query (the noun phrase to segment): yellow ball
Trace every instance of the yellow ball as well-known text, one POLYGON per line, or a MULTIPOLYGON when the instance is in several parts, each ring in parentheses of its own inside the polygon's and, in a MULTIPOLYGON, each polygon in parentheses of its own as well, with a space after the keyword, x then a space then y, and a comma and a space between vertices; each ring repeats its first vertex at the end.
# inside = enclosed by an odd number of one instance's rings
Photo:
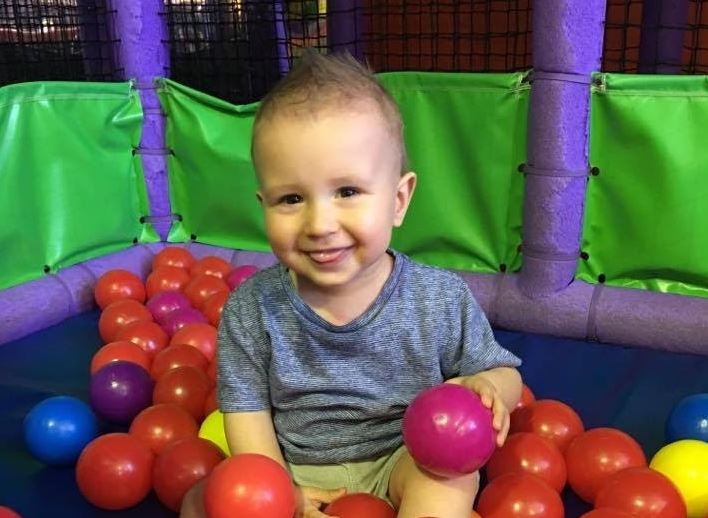
POLYGON ((650 467, 668 477, 676 486, 684 499, 688 512, 688 518, 705 518, 708 514, 708 443, 697 440, 680 440, 665 446, 658 451, 650 463, 650 467))
POLYGON ((223 415, 219 410, 215 410, 203 421, 198 434, 199 437, 209 440, 219 447, 226 456, 230 456, 230 450, 227 442, 224 428, 223 415))

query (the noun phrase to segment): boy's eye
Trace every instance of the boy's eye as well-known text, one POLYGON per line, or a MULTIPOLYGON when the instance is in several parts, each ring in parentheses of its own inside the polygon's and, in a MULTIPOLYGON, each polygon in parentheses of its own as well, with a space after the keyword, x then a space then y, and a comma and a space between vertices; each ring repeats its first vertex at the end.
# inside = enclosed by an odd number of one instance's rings
POLYGON ((356 188, 352 187, 343 187, 339 189, 339 196, 343 198, 351 197, 356 195, 359 191, 356 188))
POLYGON ((279 203, 293 205, 291 204, 296 204, 301 202, 303 198, 299 195, 295 194, 288 194, 283 196, 279 199, 279 203))

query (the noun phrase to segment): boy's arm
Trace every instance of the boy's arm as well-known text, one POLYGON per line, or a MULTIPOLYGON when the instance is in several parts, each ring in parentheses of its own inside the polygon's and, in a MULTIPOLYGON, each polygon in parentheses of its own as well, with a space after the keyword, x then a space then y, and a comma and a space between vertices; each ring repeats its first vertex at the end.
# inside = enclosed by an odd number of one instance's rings
POLYGON ((287 467, 276 437, 270 410, 262 410, 264 411, 224 413, 224 427, 228 445, 232 454, 251 453, 258 453, 271 458, 287 469, 287 467))

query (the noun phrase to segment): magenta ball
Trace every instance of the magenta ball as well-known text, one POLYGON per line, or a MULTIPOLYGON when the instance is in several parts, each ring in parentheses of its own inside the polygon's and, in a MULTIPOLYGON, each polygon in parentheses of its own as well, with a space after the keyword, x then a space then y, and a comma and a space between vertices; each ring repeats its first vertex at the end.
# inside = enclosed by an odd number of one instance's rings
POLYGON ((183 309, 192 307, 190 301, 183 293, 176 291, 163 291, 157 293, 148 301, 146 305, 156 322, 161 323, 165 322, 168 315, 177 310, 183 309))
POLYGON ((102 367, 91 377, 89 389, 89 397, 91 406, 98 416, 110 422, 121 424, 129 424, 135 416, 152 403, 153 381, 147 371, 135 363, 124 361, 109 362, 102 367))
POLYGON ((430 472, 443 477, 453 477, 474 472, 484 465, 495 450, 496 433, 492 424, 493 416, 491 410, 485 407, 478 396, 468 389, 459 385, 442 384, 423 391, 413 400, 404 414, 403 425, 403 436, 406 447, 417 464, 430 472))
POLYGON ((227 275, 226 281, 232 291, 235 289, 249 277, 256 273, 259 269, 253 265, 243 265, 235 268, 227 275))
POLYGON ((208 323, 208 319, 198 310, 191 307, 176 310, 167 316, 162 326, 166 333, 171 337, 184 326, 195 323, 208 323))

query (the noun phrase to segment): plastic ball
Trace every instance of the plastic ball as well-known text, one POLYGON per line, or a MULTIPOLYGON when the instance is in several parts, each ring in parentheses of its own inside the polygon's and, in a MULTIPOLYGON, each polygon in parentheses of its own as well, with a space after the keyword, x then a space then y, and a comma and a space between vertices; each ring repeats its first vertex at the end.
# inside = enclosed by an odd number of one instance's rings
POLYGON ((219 410, 215 410, 207 415, 206 419, 202 423, 198 433, 199 437, 209 441, 216 445, 225 456, 230 456, 230 449, 227 442, 224 426, 224 416, 219 410))
POLYGON ((191 307, 190 301, 183 293, 175 291, 164 291, 155 294, 147 302, 146 306, 151 313, 155 321, 161 324, 165 323, 168 316, 174 311, 191 307))
POLYGON ((689 396, 681 400, 672 410, 666 424, 665 431, 666 441, 669 443, 684 439, 693 439, 708 442, 708 393, 702 393, 689 396))
POLYGON ((129 424, 136 415, 152 403, 153 382, 146 370, 132 362, 118 361, 109 363, 100 368, 91 378, 89 388, 90 404, 99 417, 118 424, 129 424))
POLYGON ((660 473, 647 467, 625 469, 616 473, 608 478, 599 491, 595 499, 595 508, 611 508, 626 511, 633 515, 645 518, 685 518, 687 513, 686 507, 680 494, 677 489, 670 480, 660 473))
POLYGON ((373 518, 396 518, 396 512, 390 504, 384 500, 374 495, 365 493, 353 493, 343 495, 332 502, 325 508, 324 512, 329 515, 341 518, 358 518, 362 517, 373 518))
POLYGON ((564 457, 553 443, 535 434, 529 433, 520 433, 510 435, 503 446, 495 451, 486 466, 487 479, 491 481, 506 473, 515 472, 525 472, 540 477, 558 492, 562 491, 566 483, 567 475, 564 457))
POLYGON ((409 452, 418 465, 434 474, 445 477, 457 476, 477 471, 489 458, 495 450, 496 433, 492 425, 492 411, 483 405, 479 397, 467 388, 453 384, 442 384, 423 391, 413 400, 404 414, 403 425, 403 438, 409 452))
POLYGON ((208 478, 204 490, 204 503, 206 512, 209 518, 292 518, 295 511, 295 493, 288 472, 277 462, 265 456, 257 454, 240 454, 222 461, 212 472, 208 478))
POLYGON ((536 401, 535 395, 527 385, 523 383, 522 388, 521 396, 514 410, 525 407, 536 401))
POLYGON ((209 366, 209 362, 202 352, 197 348, 187 344, 171 345, 157 354, 154 359, 152 364, 152 368, 150 372, 153 379, 157 380, 165 373, 174 368, 185 366, 191 366, 206 372, 209 366))
POLYGON ((162 266, 153 270, 148 276, 146 282, 146 292, 147 298, 151 298, 157 293, 165 291, 180 291, 184 289, 191 279, 187 270, 182 268, 171 266, 162 266))
POLYGON ((170 345, 184 344, 192 346, 199 350, 206 358, 210 362, 214 360, 216 352, 217 329, 209 324, 203 323, 195 323, 186 325, 177 331, 170 340, 170 345))
POLYGON ((208 275, 220 278, 224 280, 232 269, 231 263, 217 256, 206 256, 194 262, 190 268, 190 274, 192 277, 196 277, 200 275, 208 275))
POLYGON ((204 415, 208 417, 211 413, 219 408, 217 397, 216 387, 214 387, 208 394, 204 404, 204 415))
POLYGON ((153 317, 149 310, 142 304, 132 299, 125 299, 114 302, 104 309, 99 318, 99 332, 101 337, 105 343, 116 341, 116 337, 121 328, 132 322, 139 321, 152 321, 153 317))
POLYGON ((203 304, 201 309, 211 325, 215 327, 218 327, 220 321, 224 306, 230 294, 229 292, 217 292, 209 297, 203 304))
POLYGON ((111 433, 99 437, 87 445, 79 457, 76 467, 76 479, 80 491, 87 500, 97 507, 109 510, 119 510, 134 506, 147 496, 151 488, 151 474, 154 456, 148 447, 132 436, 124 433, 111 433))
POLYGON ((127 361, 136 364, 149 371, 150 370, 152 361, 148 353, 135 343, 128 341, 116 341, 105 345, 96 352, 92 358, 90 366, 90 374, 95 374, 100 368, 109 363, 117 361, 127 361))
POLYGON ((174 403, 185 409, 200 423, 203 417, 204 402, 211 388, 210 380, 204 372, 192 366, 185 366, 172 369, 164 373, 155 384, 152 399, 154 403, 174 403))
POLYGON ((619 430, 611 428, 596 428, 587 431, 573 439, 565 453, 566 464, 568 475, 568 483, 575 493, 586 502, 592 503, 601 487, 611 475, 621 470, 632 467, 642 467, 647 465, 645 456, 639 444, 629 435, 619 430))
POLYGON ((94 290, 94 296, 99 308, 104 309, 110 304, 119 300, 127 299, 131 299, 141 303, 145 301, 146 295, 145 288, 140 278, 136 275, 126 270, 120 269, 115 269, 107 272, 100 276, 95 285, 94 290))
POLYGON ((125 325, 116 333, 116 340, 123 341, 129 341, 141 347, 152 358, 167 346, 169 341, 168 335, 157 323, 150 321, 136 321, 125 325))
POLYGON ((172 404, 157 404, 144 409, 135 417, 130 426, 129 433, 143 442, 156 454, 160 453, 172 442, 182 439, 197 436, 198 430, 198 424, 191 414, 179 406, 172 404))
POLYGON ((184 289, 184 293, 188 298, 194 307, 201 309, 201 306, 214 294, 222 291, 229 292, 228 286, 224 280, 218 277, 207 274, 201 274, 194 277, 184 289))
POLYGON ((666 445, 657 452, 650 463, 651 468, 665 475, 676 487, 681 494, 686 504, 689 518, 704 518, 708 513, 708 443, 695 440, 685 439, 666 445))
POLYGON ((208 322, 205 316, 198 310, 192 307, 188 307, 176 310, 167 315, 162 325, 163 328, 169 336, 173 336, 175 334, 182 328, 188 325, 196 323, 206 323, 208 322))
POLYGON ((0 518, 22 518, 21 515, 16 512, 12 509, 8 507, 4 506, 0 506, 0 518))
POLYGON ((236 267, 230 272, 226 278, 226 281, 232 291, 242 284, 245 280, 253 275, 258 272, 258 268, 253 265, 242 265, 236 267))
POLYGON ((632 518, 635 516, 626 512, 617 509, 607 508, 603 508, 601 509, 596 509, 582 515, 580 518, 632 518))
POLYGON ((559 494, 541 479, 533 475, 525 473, 509 473, 499 477, 487 485, 480 494, 477 510, 483 518, 564 518, 564 508, 559 494))
POLYGON ((25 443, 31 454, 37 459, 45 464, 54 466, 71 465, 75 463, 84 447, 98 435, 98 426, 96 417, 90 407, 82 401, 76 398, 68 396, 55 396, 44 400, 33 407, 25 417, 23 422, 25 443))
POLYGON ((154 270, 162 266, 171 266, 186 269, 188 270, 195 261, 195 260, 191 253, 184 248, 173 246, 169 246, 164 248, 154 256, 152 263, 152 269, 154 270))
POLYGON ((153 487, 158 498, 165 506, 178 513, 185 493, 197 482, 207 477, 212 471, 224 458, 222 452, 214 445, 208 441, 195 437, 179 439, 167 445, 155 460, 152 477, 153 487))
POLYGON ((584 426, 578 414, 567 404, 554 400, 538 400, 512 412, 510 426, 510 433, 526 432, 535 433, 553 442, 563 453, 574 437, 584 432, 584 426))

